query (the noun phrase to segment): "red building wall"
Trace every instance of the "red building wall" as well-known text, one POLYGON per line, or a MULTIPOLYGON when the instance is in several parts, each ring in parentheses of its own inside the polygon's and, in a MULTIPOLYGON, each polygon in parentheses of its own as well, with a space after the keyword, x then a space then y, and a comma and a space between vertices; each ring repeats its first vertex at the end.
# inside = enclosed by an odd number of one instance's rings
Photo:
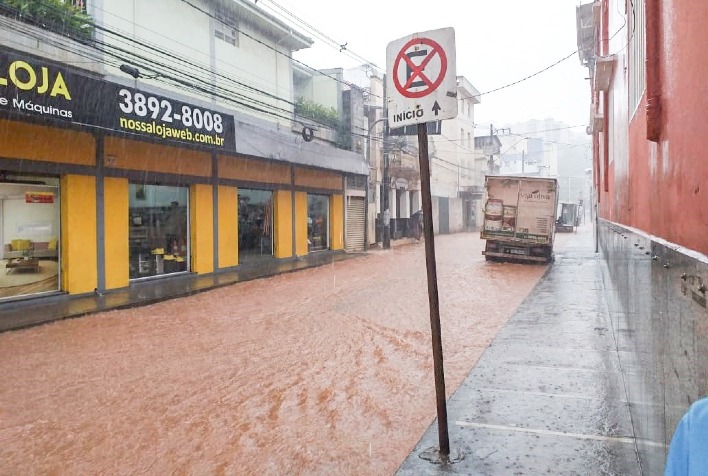
MULTIPOLYGON (((607 126, 613 122, 605 118, 605 133, 596 135, 595 159, 599 169, 599 210, 602 218, 640 229, 645 232, 708 255, 708 74, 708 0, 639 0, 646 1, 647 33, 647 67, 657 73, 656 92, 660 95, 661 111, 658 123, 660 131, 657 143, 647 140, 647 89, 636 111, 628 111, 629 122, 625 147, 616 135, 621 124, 614 120, 615 135, 607 126), (656 28, 651 25, 651 14, 658 14, 656 28), (615 161, 606 160, 602 146, 615 161), (618 169, 626 163, 626 173, 618 169), (656 39, 656 50, 651 48, 656 39)), ((609 102, 629 109, 626 83, 628 76, 623 67, 632 68, 632 61, 619 61, 608 94, 609 102)), ((604 49, 603 36, 614 29, 607 27, 608 18, 604 15, 598 30, 598 50, 604 49)), ((604 12, 623 8, 624 1, 603 0, 604 12)), ((617 108, 607 107, 605 115, 617 114, 617 108)), ((651 80, 651 71, 647 71, 647 81, 651 80)), ((627 31, 626 42, 632 32, 627 31)))

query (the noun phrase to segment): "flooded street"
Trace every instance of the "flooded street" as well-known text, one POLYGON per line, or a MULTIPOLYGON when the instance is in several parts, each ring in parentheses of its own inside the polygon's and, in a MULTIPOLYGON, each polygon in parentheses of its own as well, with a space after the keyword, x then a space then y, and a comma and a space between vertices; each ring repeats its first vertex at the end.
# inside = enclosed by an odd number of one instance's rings
MULTIPOLYGON (((66 474, 205 474, 389 474, 396 470, 435 417, 435 397, 423 243, 416 243, 314 269, 235 285, 146 307, 104 313, 0 335, 0 465, 7 474, 45 473, 66 474)), ((448 396, 460 384, 488 344, 546 270, 545 266, 485 263, 478 232, 436 237, 443 345, 448 396)))

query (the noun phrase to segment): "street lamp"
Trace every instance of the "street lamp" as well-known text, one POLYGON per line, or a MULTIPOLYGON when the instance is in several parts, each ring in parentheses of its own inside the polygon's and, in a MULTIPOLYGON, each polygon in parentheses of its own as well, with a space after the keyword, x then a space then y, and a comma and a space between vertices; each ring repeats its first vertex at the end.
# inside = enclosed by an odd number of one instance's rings
POLYGON ((567 178, 568 182, 567 197, 567 201, 571 202, 571 179, 580 179, 584 181, 586 180, 586 177, 578 176, 568 176, 567 178))
POLYGON ((370 160, 371 152, 371 133, 376 124, 386 121, 387 121, 387 118, 383 117, 383 118, 378 119, 371 124, 368 130, 367 137, 367 163, 370 167, 371 165, 371 158, 370 160))
MULTIPOLYGON (((389 179, 389 162, 388 140, 385 127, 383 137, 383 171, 382 184, 383 192, 381 212, 382 216, 383 232, 382 242, 384 248, 390 248, 390 221, 389 198, 389 189, 388 185, 389 179)), ((370 126, 367 133, 367 162, 370 168, 372 168, 371 159, 371 133, 376 124, 383 122, 387 122, 387 118, 383 117, 373 122, 370 126)))
POLYGON ((154 79, 160 77, 160 73, 156 73, 148 75, 140 71, 140 69, 134 66, 127 64, 121 64, 119 67, 120 71, 129 75, 135 79, 143 78, 148 79, 154 79))
POLYGON ((140 72, 138 68, 131 66, 127 64, 121 64, 119 68, 121 71, 131 76, 137 80, 140 76, 140 72))

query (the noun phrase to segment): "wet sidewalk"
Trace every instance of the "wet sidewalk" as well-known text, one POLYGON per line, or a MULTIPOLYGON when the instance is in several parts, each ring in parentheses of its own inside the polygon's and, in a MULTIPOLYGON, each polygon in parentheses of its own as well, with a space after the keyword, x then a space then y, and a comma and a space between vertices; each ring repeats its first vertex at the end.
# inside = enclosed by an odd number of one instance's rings
POLYGON ((591 229, 587 225, 580 233, 566 239, 565 246, 556 250, 556 261, 482 355, 470 374, 448 400, 448 420, 451 456, 461 453, 464 459, 454 464, 434 464, 419 457, 426 449, 439 448, 437 420, 433 422, 415 448, 398 470, 398 475, 464 474, 469 475, 560 474, 602 474, 635 475, 643 474, 636 455, 641 451, 663 458, 664 448, 650 448, 634 439, 617 346, 604 294, 600 257, 595 256, 591 229))
MULTIPOLYGON (((73 296, 59 292, 43 297, 36 297, 3 303, 0 307, 0 332, 22 328, 67 318, 79 317, 93 313, 116 309, 122 309, 151 304, 169 299, 187 296, 200 292, 232 284, 325 265, 367 254, 363 252, 355 253, 322 251, 294 259, 281 260, 275 259, 245 264, 235 269, 206 275, 198 275, 192 273, 161 277, 133 283, 127 288, 109 292, 102 295, 89 295, 73 296)), ((391 249, 415 243, 418 241, 409 237, 391 241, 391 249)), ((380 245, 370 248, 369 253, 385 252, 380 245)))
POLYGON ((185 296, 232 284, 329 264, 362 255, 364 253, 318 252, 297 259, 281 260, 275 259, 242 265, 238 269, 214 273, 209 275, 185 274, 131 283, 130 287, 100 295, 71 296, 61 293, 45 297, 7 302, 0 307, 0 332, 27 327, 61 319, 77 317, 108 310, 121 309, 151 304, 169 299, 185 296))

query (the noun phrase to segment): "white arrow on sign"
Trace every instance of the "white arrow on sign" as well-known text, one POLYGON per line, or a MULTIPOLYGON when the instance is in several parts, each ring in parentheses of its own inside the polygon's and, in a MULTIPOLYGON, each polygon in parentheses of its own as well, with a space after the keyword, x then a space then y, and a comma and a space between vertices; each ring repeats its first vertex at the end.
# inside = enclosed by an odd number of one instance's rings
POLYGON ((387 94, 389 127, 394 128, 415 124, 453 118, 457 116, 457 89, 454 28, 445 28, 414 34, 391 42, 387 47, 387 94))

